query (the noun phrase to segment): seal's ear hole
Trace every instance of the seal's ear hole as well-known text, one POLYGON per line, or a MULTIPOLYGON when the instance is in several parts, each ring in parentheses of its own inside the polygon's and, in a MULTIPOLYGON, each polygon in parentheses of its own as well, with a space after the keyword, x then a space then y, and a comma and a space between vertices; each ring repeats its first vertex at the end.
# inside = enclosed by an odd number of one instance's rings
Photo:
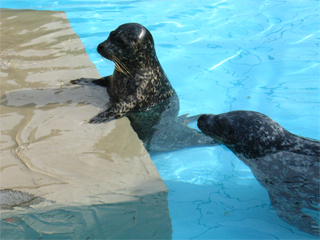
POLYGON ((222 117, 218 123, 219 123, 219 126, 222 131, 226 133, 229 133, 229 131, 233 131, 231 129, 229 130, 230 127, 228 121, 226 117, 222 117))
POLYGON ((226 122, 226 117, 221 117, 220 120, 220 122, 226 122))
POLYGON ((230 130, 229 130, 228 134, 230 135, 234 134, 234 130, 232 129, 230 130))
POLYGON ((222 117, 217 120, 219 121, 217 121, 220 126, 223 127, 225 126, 226 118, 224 117, 222 117))

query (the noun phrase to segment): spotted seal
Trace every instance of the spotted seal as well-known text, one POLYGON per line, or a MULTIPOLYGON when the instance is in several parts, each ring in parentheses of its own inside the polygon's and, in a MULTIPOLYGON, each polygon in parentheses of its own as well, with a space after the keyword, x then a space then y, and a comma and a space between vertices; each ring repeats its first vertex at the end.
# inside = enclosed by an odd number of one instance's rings
MULTIPOLYGON (((115 63, 115 68, 112 75, 91 81, 94 84, 106 87, 110 98, 109 107, 104 111, 100 113, 89 121, 91 123, 101 123, 114 118, 119 118, 124 116, 128 117, 133 128, 144 143, 148 150, 163 151, 177 150, 185 147, 201 145, 213 145, 212 139, 204 135, 200 132, 187 126, 187 123, 196 119, 196 117, 187 118, 186 116, 178 117, 179 109, 179 99, 176 92, 172 86, 158 60, 155 49, 152 35, 145 27, 137 23, 128 23, 120 26, 115 30, 110 33, 108 39, 98 45, 97 50, 99 54, 115 63)), ((71 80, 72 85, 90 81, 86 79, 71 80)))
POLYGON ((217 115, 202 115, 198 120, 198 127, 202 132, 225 145, 252 170, 252 172, 261 185, 267 189, 273 207, 276 211, 279 217, 301 230, 313 235, 319 235, 319 224, 311 217, 301 211, 303 208, 312 210, 319 211, 319 175, 320 143, 319 141, 307 139, 293 134, 286 130, 277 123, 265 115, 257 112, 249 111, 234 111, 217 115))

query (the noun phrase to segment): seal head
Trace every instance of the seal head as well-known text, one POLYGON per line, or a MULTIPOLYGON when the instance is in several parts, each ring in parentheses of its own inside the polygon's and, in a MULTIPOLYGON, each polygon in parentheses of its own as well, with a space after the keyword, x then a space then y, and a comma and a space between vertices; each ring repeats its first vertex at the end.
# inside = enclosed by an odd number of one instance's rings
POLYGON ((216 115, 201 115, 198 121, 198 126, 201 131, 207 135, 219 141, 230 149, 243 154, 247 157, 260 157, 266 155, 267 152, 275 152, 291 147, 293 139, 289 136, 293 135, 279 125, 279 124, 263 114, 251 111, 235 111, 222 114, 216 115))
POLYGON ((137 69, 144 68, 152 63, 145 60, 149 59, 153 61, 157 61, 155 51, 153 38, 150 32, 146 28, 141 25, 137 23, 128 23, 120 26, 115 30, 111 32, 108 39, 98 45, 97 50, 102 56, 114 62, 115 62, 117 68, 119 68, 118 70, 126 72, 128 75, 127 69, 122 69, 125 65, 118 65, 120 62, 126 65, 132 69, 133 68, 137 69))

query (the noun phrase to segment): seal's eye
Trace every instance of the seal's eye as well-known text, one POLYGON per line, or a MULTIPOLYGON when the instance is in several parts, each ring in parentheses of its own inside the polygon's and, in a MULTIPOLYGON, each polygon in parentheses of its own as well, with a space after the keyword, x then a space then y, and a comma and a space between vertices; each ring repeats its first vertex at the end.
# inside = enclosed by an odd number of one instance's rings
POLYGON ((232 129, 230 127, 228 119, 226 117, 222 117, 218 120, 221 120, 217 123, 219 123, 219 128, 221 133, 225 135, 228 135, 232 133, 232 129))
POLYGON ((125 43, 124 40, 121 39, 121 38, 117 38, 115 39, 117 44, 122 45, 126 44, 125 43))

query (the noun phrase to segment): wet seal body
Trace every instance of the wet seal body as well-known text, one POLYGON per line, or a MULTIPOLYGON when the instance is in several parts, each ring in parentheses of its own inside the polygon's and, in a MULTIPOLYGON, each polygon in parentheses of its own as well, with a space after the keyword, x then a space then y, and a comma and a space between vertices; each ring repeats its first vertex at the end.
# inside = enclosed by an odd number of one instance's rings
POLYGON ((319 224, 311 217, 301 211, 303 208, 314 210, 318 213, 319 209, 319 186, 320 182, 319 177, 320 142, 300 137, 289 132, 267 116, 257 112, 247 111, 235 111, 217 115, 202 115, 198 120, 198 127, 202 132, 225 145, 251 169, 253 174, 262 186, 266 188, 269 194, 272 205, 280 218, 301 230, 313 235, 319 236, 319 224))
MULTIPOLYGON (((195 120, 194 118, 178 117, 179 109, 179 100, 177 95, 160 64, 156 55, 153 38, 151 34, 146 28, 139 24, 135 23, 128 23, 120 26, 115 30, 111 32, 107 40, 99 44, 97 50, 103 57, 112 61, 116 64, 112 75, 96 80, 92 80, 92 83, 105 87, 110 97, 110 102, 107 109, 91 119, 89 123, 101 123, 111 119, 126 116, 130 119, 131 125, 145 145, 148 150, 154 149, 156 151, 169 151, 191 146, 212 144, 212 139, 193 129, 187 127, 187 121, 195 120), (169 142, 171 137, 177 140, 176 142, 169 142), (165 134, 169 128, 170 135, 165 134)), ((71 80, 71 84, 80 84, 91 80, 86 79, 71 80)))

